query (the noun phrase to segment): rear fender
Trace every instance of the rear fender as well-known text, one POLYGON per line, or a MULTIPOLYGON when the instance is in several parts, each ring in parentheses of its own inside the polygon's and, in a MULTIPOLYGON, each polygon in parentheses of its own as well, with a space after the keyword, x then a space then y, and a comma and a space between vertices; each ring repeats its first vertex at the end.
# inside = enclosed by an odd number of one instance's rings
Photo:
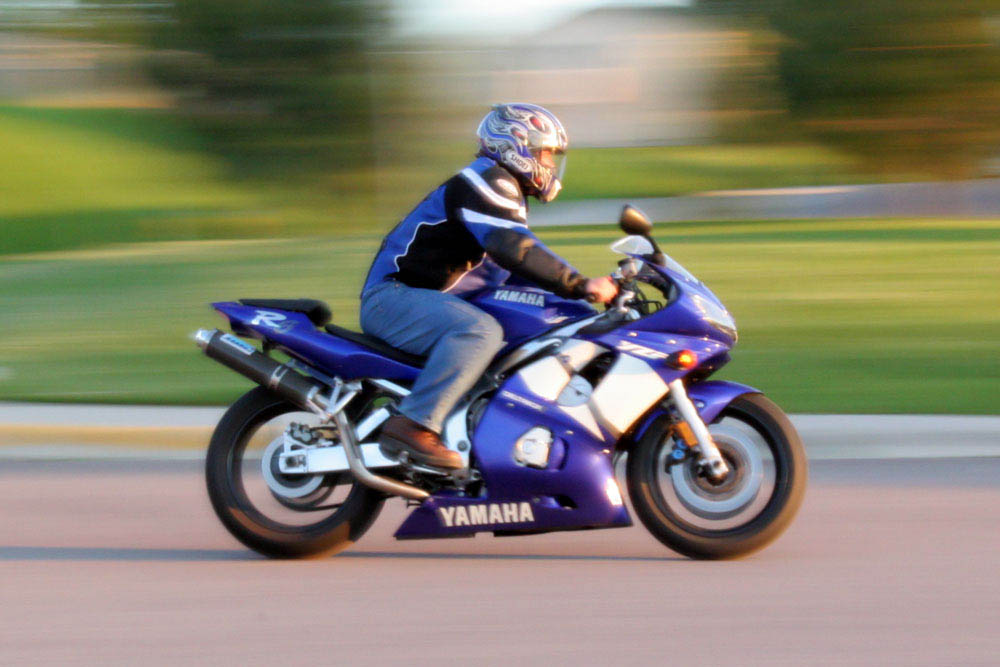
MULTIPOLYGON (((762 393, 758 389, 738 383, 726 381, 706 381, 693 384, 687 387, 688 396, 695 406, 703 421, 708 424, 716 420, 724 409, 734 400, 740 396, 751 393, 762 393)), ((667 413, 663 407, 657 406, 644 417, 632 434, 631 441, 635 442, 639 440, 656 420, 667 413)))

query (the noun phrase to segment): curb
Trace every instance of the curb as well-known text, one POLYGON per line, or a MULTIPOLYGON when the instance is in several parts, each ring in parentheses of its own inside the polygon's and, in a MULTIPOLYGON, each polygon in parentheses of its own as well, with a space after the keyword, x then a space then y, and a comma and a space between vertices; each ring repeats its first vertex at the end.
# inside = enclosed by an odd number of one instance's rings
POLYGON ((1000 215, 1000 180, 993 178, 948 182, 923 182, 712 191, 669 197, 562 200, 532 209, 531 227, 578 225, 615 225, 623 205, 629 203, 638 207, 658 222, 717 221, 786 219, 813 219, 958 216, 972 218, 991 218, 1000 215))
POLYGON ((68 425, 18 424, 1 424, 0 432, 0 457, 10 446, 53 445, 68 443, 76 445, 120 446, 137 450, 156 449, 184 450, 205 448, 211 436, 212 428, 194 426, 180 427, 68 425))
MULTIPOLYGON (((97 459, 192 460, 202 459, 213 430, 224 408, 0 403, 0 460, 78 460, 97 459)), ((806 446, 807 456, 812 460, 984 457, 1000 457, 1000 416, 910 415, 789 415, 806 446)))

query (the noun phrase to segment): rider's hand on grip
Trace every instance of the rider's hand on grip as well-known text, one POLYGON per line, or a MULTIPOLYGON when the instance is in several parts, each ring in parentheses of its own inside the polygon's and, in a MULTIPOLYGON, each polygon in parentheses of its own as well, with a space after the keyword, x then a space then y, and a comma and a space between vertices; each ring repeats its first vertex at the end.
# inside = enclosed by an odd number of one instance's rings
POLYGON ((586 298, 587 302, 594 302, 607 303, 614 299, 618 291, 617 284, 608 276, 601 277, 588 279, 585 284, 586 298))

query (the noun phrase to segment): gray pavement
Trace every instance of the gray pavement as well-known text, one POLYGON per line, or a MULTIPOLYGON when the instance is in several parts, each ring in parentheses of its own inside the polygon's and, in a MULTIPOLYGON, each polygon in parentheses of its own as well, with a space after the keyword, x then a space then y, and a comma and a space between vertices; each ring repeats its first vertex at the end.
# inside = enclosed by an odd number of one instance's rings
POLYGON ((183 426, 213 426, 221 417, 226 408, 218 407, 195 407, 173 406, 77 404, 8 402, 0 402, 0 424, 14 424, 65 425, 124 427, 145 426, 165 428, 183 426))
POLYGON ((995 665, 1000 654, 1000 579, 995 565, 1000 546, 1000 458, 813 462, 805 504, 791 529, 768 549, 739 562, 698 562, 677 558, 639 527, 509 538, 397 542, 390 537, 404 515, 403 503, 392 500, 368 534, 341 556, 309 561, 267 561, 247 551, 227 535, 210 510, 197 462, 41 461, 0 463, 0 664, 289 665, 345 664, 582 665, 995 665))
POLYGON ((1000 178, 967 181, 805 187, 747 190, 713 191, 675 197, 562 201, 532 208, 531 223, 535 227, 584 224, 593 225, 616 223, 623 204, 630 203, 639 207, 654 221, 685 221, 836 218, 932 217, 1000 217, 1000 178))

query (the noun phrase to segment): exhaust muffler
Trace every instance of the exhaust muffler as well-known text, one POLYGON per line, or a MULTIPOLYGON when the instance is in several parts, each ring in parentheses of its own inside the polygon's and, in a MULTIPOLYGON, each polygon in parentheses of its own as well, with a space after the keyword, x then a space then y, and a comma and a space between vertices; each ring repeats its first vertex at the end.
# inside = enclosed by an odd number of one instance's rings
POLYGON ((328 408, 326 399, 321 392, 326 386, 305 376, 261 353, 254 346, 231 334, 227 334, 217 329, 201 329, 194 334, 194 339, 208 357, 217 361, 255 382, 269 389, 298 406, 311 410, 314 405, 324 409, 328 408))

